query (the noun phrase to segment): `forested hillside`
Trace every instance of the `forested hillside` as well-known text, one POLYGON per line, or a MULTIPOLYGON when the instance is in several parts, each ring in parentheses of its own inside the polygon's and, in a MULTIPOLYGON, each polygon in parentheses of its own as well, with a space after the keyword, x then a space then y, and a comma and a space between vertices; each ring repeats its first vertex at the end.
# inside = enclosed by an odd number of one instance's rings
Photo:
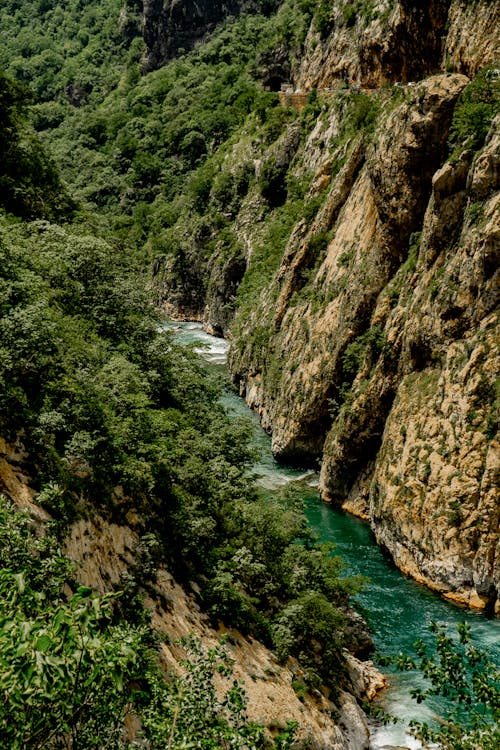
MULTIPOLYGON (((0 481, 2 523, 0 656, 4 702, 0 725, 6 748, 128 748, 136 737, 148 748, 179 747, 195 735, 201 747, 289 747, 295 731, 277 705, 278 720, 254 711, 249 722, 242 687, 232 683, 228 658, 190 641, 187 674, 164 681, 168 665, 181 657, 164 624, 195 623, 210 644, 216 629, 238 628, 231 647, 259 638, 278 658, 262 679, 288 682, 286 696, 305 721, 297 736, 315 747, 359 750, 368 746, 366 725, 354 699, 344 651, 365 652, 371 640, 349 604, 361 581, 344 576, 341 562, 311 535, 295 491, 268 493, 254 485, 247 425, 228 417, 220 403, 221 385, 192 352, 176 343, 162 324, 165 310, 231 339, 231 378, 273 437, 273 451, 280 460, 321 469, 322 497, 369 520, 377 538, 404 571, 452 599, 493 612, 498 606, 498 399, 499 73, 498 4, 484 0, 429 2, 292 0, 211 4, 140 2, 136 0, 5 0, 0 9, 0 481), (219 665, 230 681, 224 701, 211 680, 219 665)), ((495 728, 482 736, 485 750, 495 747, 495 728)), ((488 714, 495 688, 480 698, 488 714)))
MULTIPOLYGON (((105 179, 87 159, 106 158, 82 133, 105 122, 103 111, 95 112, 104 91, 96 87, 88 101, 74 101, 58 68, 44 85, 37 75, 51 76, 45 64, 35 65, 33 46, 23 52, 31 73, 21 76, 33 90, 1 74, 2 215, 0 219, 1 288, 0 353, 0 486, 3 493, 28 510, 36 524, 2 498, 2 677, 4 701, 0 719, 3 747, 128 747, 138 729, 150 748, 160 747, 168 733, 179 743, 193 734, 208 747, 268 745, 262 728, 245 720, 245 696, 235 682, 224 704, 209 691, 218 665, 230 677, 226 656, 191 643, 188 677, 166 683, 156 665, 159 642, 151 626, 151 597, 159 612, 171 607, 156 576, 167 570, 197 595, 198 604, 216 626, 218 621, 252 634, 274 649, 283 663, 290 655, 299 656, 310 687, 325 680, 348 686, 342 648, 364 649, 366 634, 356 635, 348 599, 360 582, 340 576, 341 563, 315 542, 306 525, 300 503, 292 494, 265 498, 248 475, 253 458, 246 445, 246 425, 228 419, 219 403, 220 387, 191 352, 178 346, 161 326, 161 316, 152 303, 142 244, 145 224, 136 226, 137 213, 150 193, 136 192, 140 157, 149 158, 140 146, 134 178, 116 161, 118 180, 128 173, 133 213, 119 208, 118 194, 108 185, 110 201, 92 200, 100 190, 86 191, 71 176, 91 170, 98 181, 105 179), (71 554, 80 528, 95 525, 128 534, 132 541, 117 569, 103 565, 95 581, 101 597, 77 583, 86 560, 77 560, 77 571, 58 548, 71 554), (57 158, 65 150, 75 172, 64 171, 65 186, 42 144, 57 134, 51 145, 57 158), (56 133, 37 135, 55 110, 51 96, 61 105, 56 133)), ((183 119, 211 139, 222 139, 244 120, 254 98, 267 99, 242 65, 225 69, 189 107, 183 119), (249 81, 238 97, 222 95, 225 80, 238 74, 249 81), (219 92, 216 111, 206 116, 206 105, 215 90, 219 92)), ((79 4, 70 4, 62 16, 59 3, 41 8, 53 21, 54 54, 66 46, 79 4)), ((186 138, 195 150, 188 161, 166 180, 178 185, 195 166, 196 137, 186 138)), ((123 140, 130 121, 119 88, 116 136, 123 140)), ((197 86, 207 77, 207 68, 190 61, 186 73, 197 86)), ((42 23, 30 33, 30 44, 44 46, 41 34, 51 31, 42 23)), ((276 746, 285 747, 293 735, 283 721, 281 738, 276 746)), ((18 7, 17 23, 25 24, 27 7, 18 7)), ((178 70, 169 70, 166 87, 172 89, 178 70)), ((112 23, 99 26, 103 43, 112 23)), ((136 158, 133 135, 128 156, 136 158)), ((241 53, 249 56, 251 37, 241 53)))

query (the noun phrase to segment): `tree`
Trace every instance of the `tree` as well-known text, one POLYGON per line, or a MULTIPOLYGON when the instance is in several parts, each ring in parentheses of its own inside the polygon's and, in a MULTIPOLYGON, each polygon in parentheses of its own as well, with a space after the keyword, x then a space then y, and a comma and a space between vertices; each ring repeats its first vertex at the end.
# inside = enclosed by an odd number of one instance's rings
POLYGON ((0 207, 18 216, 29 219, 37 217, 66 219, 74 213, 75 205, 63 187, 56 169, 50 158, 45 153, 33 131, 25 122, 26 109, 30 99, 30 92, 22 85, 9 79, 0 68, 0 207))
MULTIPOLYGON (((98 596, 89 588, 79 586, 73 594, 65 595, 74 586, 70 562, 59 552, 55 538, 36 530, 27 513, 17 511, 0 495, 0 750, 127 750, 135 738, 127 737, 124 727, 126 716, 137 717, 149 750, 180 750, 188 747, 203 750, 253 750, 269 746, 262 726, 248 721, 246 714, 246 696, 241 686, 233 677, 231 660, 222 645, 206 650, 194 636, 183 642, 189 656, 183 664, 183 673, 166 676, 158 665, 157 652, 150 647, 154 639, 146 626, 134 627, 123 619, 114 605, 120 593, 98 596)), ((271 746, 285 750, 293 740, 295 726, 290 723, 271 746)))
POLYGON ((441 696, 447 700, 449 705, 437 728, 424 723, 413 721, 411 725, 416 736, 424 742, 424 747, 437 747, 443 750, 496 750, 500 745, 500 670, 486 651, 476 648, 472 642, 470 626, 465 623, 458 624, 458 640, 449 636, 444 625, 432 623, 431 629, 435 637, 435 648, 434 652, 421 640, 416 642, 415 647, 418 657, 417 661, 401 654, 397 661, 399 668, 406 670, 419 669, 429 681, 429 687, 415 689, 411 694, 419 704, 431 696, 441 696))

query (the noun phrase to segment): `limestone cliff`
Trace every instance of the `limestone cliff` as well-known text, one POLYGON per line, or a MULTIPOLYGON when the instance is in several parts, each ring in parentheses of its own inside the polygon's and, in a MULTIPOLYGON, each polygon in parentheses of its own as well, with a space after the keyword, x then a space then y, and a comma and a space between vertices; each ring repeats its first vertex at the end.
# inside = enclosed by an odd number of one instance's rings
POLYGON ((198 302, 208 327, 232 336, 231 368, 235 382, 272 436, 275 455, 283 461, 312 464, 320 458, 322 496, 370 520, 377 538, 403 570, 449 597, 476 607, 497 607, 500 589, 498 397, 499 119, 490 119, 498 107, 498 3, 457 1, 450 3, 387 2, 356 4, 357 15, 348 15, 346 3, 334 3, 322 33, 314 20, 294 72, 294 87, 305 92, 317 87, 316 119, 306 138, 302 135, 284 161, 280 158, 294 138, 295 122, 272 147, 244 136, 232 149, 232 170, 253 160, 258 184, 243 200, 231 222, 239 243, 238 275, 244 278, 235 302, 236 276, 232 276, 231 299, 236 311, 231 329, 216 300, 224 298, 224 269, 212 258, 210 286, 219 292, 198 302), (285 250, 275 262, 268 226, 290 198, 283 186, 294 181, 307 180, 303 211, 290 226, 285 250), (489 132, 460 131, 475 106, 489 111, 489 132), (277 167, 274 193, 269 197, 262 177, 271 161, 277 167))

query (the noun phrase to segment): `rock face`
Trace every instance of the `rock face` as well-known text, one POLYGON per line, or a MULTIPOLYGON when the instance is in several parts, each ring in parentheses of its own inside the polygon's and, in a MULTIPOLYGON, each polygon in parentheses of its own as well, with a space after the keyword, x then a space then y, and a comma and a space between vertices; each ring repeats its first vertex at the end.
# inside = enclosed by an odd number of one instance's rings
POLYGON ((144 69, 148 71, 158 68, 170 59, 181 53, 192 49, 194 45, 208 35, 227 17, 238 15, 243 11, 253 12, 265 10, 269 13, 279 2, 256 0, 221 0, 217 2, 210 0, 143 0, 143 35, 147 50, 144 69))
POLYGON ((386 0, 378 3, 365 3, 363 9, 345 19, 345 3, 333 3, 331 17, 331 31, 326 38, 319 43, 313 26, 306 42, 306 51, 299 70, 297 80, 298 88, 326 88, 340 78, 346 78, 366 88, 374 88, 388 83, 418 80, 438 70, 440 65, 442 38, 447 18, 447 5, 439 0, 416 4, 410 0, 386 0))
MULTIPOLYGON (((233 254, 219 250, 203 260, 203 242, 194 235, 185 252, 195 254, 188 285, 173 271, 167 285, 171 302, 189 297, 189 304, 211 331, 232 337, 230 365, 234 381, 271 435, 275 457, 289 463, 314 466, 321 462, 320 491, 325 499, 369 520, 379 542, 389 551, 400 568, 450 598, 475 607, 500 608, 498 388, 498 319, 500 223, 498 115, 498 76, 500 7, 489 0, 417 3, 389 0, 352 5, 341 0, 332 4, 325 28, 314 19, 291 75, 293 88, 303 95, 317 88, 315 119, 306 138, 293 121, 273 144, 244 131, 226 158, 232 175, 250 164, 255 176, 252 186, 232 214, 225 214, 235 238, 233 254), (287 184, 308 184, 301 215, 286 228, 281 259, 272 253, 276 235, 265 230, 288 205, 287 184), (258 289, 245 305, 237 289, 258 289), (489 111, 485 132, 476 117, 486 107, 489 111)), ((278 46, 275 54, 261 61, 261 76, 268 81, 286 76, 278 46)))
MULTIPOLYGON (((379 90, 368 95, 380 102, 375 133, 342 138, 342 119, 349 105, 324 106, 317 123, 294 157, 294 174, 313 175, 307 199, 319 199, 321 206, 313 218, 301 218, 293 227, 278 270, 270 274, 253 311, 232 327, 231 367, 236 384, 272 436, 275 457, 287 462, 310 465, 321 458, 320 489, 323 497, 369 520, 378 539, 402 570, 452 599, 479 608, 499 608, 500 576, 499 523, 500 519, 498 417, 499 330, 498 326, 500 202, 499 192, 499 119, 494 120, 483 146, 470 148, 464 140, 449 159, 450 125, 462 92, 479 69, 498 55, 498 3, 428 3, 424 11, 412 3, 378 3, 379 12, 367 23, 359 17, 351 28, 338 21, 341 4, 333 6, 331 34, 321 41, 313 26, 294 76, 298 88, 325 87, 345 75, 369 89, 392 80, 423 79, 400 87, 401 96, 387 100, 379 90)), ((248 198, 235 221, 250 269, 265 214, 256 194, 248 198)))
MULTIPOLYGON (((456 162, 444 162, 446 136, 454 104, 468 80, 463 76, 444 74, 421 81, 409 99, 390 114, 373 146, 354 143, 312 226, 298 225, 291 237, 276 279, 270 341, 257 356, 243 335, 233 347, 232 366, 241 390, 272 433, 274 454, 287 462, 306 463, 322 456, 320 488, 324 498, 370 520, 379 543, 386 547, 402 570, 452 598, 476 607, 494 606, 500 587, 498 470, 500 461, 495 400, 500 362, 498 325, 500 202, 498 191, 499 137, 496 121, 484 147, 475 157, 465 150, 456 162), (322 228, 330 231, 329 243, 308 284, 309 294, 297 299, 298 280, 314 236, 322 228), (270 378, 275 361, 282 363, 277 381, 270 378)), ((263 297, 255 318, 262 320, 269 301, 263 297)))
POLYGON ((440 0, 418 3, 408 0, 382 0, 363 3, 363 8, 346 17, 346 3, 338 2, 332 4, 328 34, 323 38, 319 37, 313 24, 306 41, 304 53, 295 77, 296 88, 304 90, 327 88, 343 77, 369 90, 388 83, 417 81, 444 68, 473 76, 482 66, 497 62, 500 56, 500 43, 497 31, 500 23, 500 9, 496 2, 468 2, 461 0, 445 3, 440 0))

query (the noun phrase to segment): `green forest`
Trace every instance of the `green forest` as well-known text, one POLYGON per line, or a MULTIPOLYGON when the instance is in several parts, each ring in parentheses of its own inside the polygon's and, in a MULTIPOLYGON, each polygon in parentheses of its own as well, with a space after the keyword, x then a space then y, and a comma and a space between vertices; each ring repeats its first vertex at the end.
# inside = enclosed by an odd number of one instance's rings
MULTIPOLYGON (((277 92, 265 88, 265 56, 283 44, 291 60, 298 58, 311 22, 323 36, 332 25, 323 1, 285 0, 275 12, 243 14, 224 23, 209 40, 152 72, 143 71, 144 44, 140 30, 141 3, 134 0, 4 0, 0 11, 0 437, 9 445, 22 444, 21 468, 34 492, 34 501, 52 518, 44 529, 0 496, 0 750, 127 749, 139 746, 122 728, 133 717, 138 720, 140 747, 154 749, 294 747, 294 725, 282 725, 273 738, 246 716, 246 696, 234 677, 226 648, 206 649, 193 637, 187 644, 183 675, 165 675, 158 664, 158 639, 143 601, 159 567, 168 568, 181 583, 197 586, 199 604, 210 618, 258 638, 275 652, 281 663, 295 656, 303 666, 307 691, 326 685, 332 694, 346 683, 344 649, 358 649, 350 600, 365 582, 346 574, 341 560, 308 529, 302 502, 294 491, 264 492, 254 482, 248 423, 228 416, 219 400, 223 384, 190 349, 179 345, 163 325, 163 287, 181 307, 194 310, 206 293, 212 254, 235 270, 236 287, 244 276, 243 250, 232 222, 243 200, 254 192, 262 199, 266 222, 258 252, 238 291, 227 301, 230 317, 236 305, 243 316, 263 287, 264 274, 278 266, 293 224, 302 217, 311 222, 323 200, 307 196, 312 174, 294 174, 290 158, 266 161, 257 175, 252 154, 276 147, 292 123, 303 143, 323 106, 313 94, 302 113, 280 106, 277 92), (114 590, 103 596, 81 585, 62 547, 71 524, 97 515, 121 524, 130 511, 139 515, 140 540, 134 566, 114 590), (224 675, 228 687, 223 697, 216 693, 214 675, 224 675), (237 169, 230 166, 237 147, 237 169)), ((491 80, 484 73, 466 89, 455 117, 449 149, 468 140, 471 149, 481 147, 496 108, 491 80)), ((385 90, 371 100, 361 92, 333 103, 345 114, 337 145, 347 153, 353 133, 369 140, 378 112, 400 100, 397 90, 385 90)), ((488 715, 498 716, 498 684, 493 677, 479 685, 478 698, 488 715)), ((376 3, 347 3, 342 22, 349 29, 357 15, 373 18, 376 3)), ((481 747, 493 750, 499 732, 493 728, 481 747)), ((248 345, 267 341, 265 325, 248 345)), ((319 252, 328 238, 317 235, 319 252)))

